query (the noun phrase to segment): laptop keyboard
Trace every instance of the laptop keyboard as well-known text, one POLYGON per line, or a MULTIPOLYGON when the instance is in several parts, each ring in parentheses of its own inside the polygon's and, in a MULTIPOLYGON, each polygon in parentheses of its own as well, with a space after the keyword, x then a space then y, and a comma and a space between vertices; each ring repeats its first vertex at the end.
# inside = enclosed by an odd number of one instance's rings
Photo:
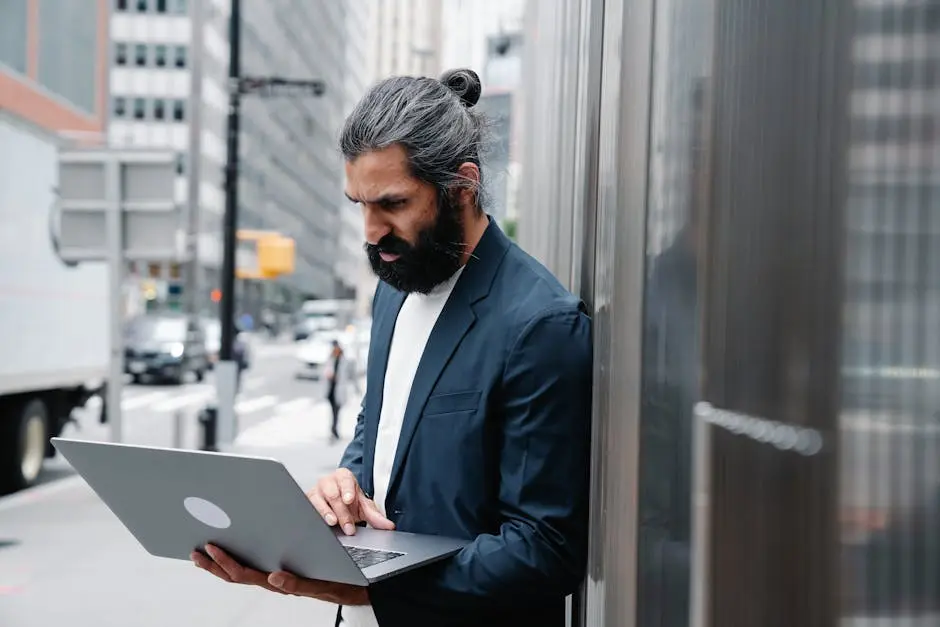
POLYGON ((345 549, 355 563, 360 569, 364 569, 404 555, 404 553, 377 550, 360 547, 346 546, 345 549))

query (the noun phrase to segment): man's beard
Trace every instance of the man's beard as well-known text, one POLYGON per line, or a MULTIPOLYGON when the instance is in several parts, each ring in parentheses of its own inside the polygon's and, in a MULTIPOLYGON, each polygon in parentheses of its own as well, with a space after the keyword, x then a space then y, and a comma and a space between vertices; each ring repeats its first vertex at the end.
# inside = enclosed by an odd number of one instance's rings
POLYGON ((445 194, 441 194, 435 222, 419 232, 416 244, 412 246, 408 242, 389 233, 376 244, 366 243, 365 248, 373 271, 380 280, 403 292, 428 294, 436 287, 453 276, 460 266, 464 248, 464 232, 458 209, 445 194), (395 261, 387 262, 379 257, 382 252, 400 256, 395 261))

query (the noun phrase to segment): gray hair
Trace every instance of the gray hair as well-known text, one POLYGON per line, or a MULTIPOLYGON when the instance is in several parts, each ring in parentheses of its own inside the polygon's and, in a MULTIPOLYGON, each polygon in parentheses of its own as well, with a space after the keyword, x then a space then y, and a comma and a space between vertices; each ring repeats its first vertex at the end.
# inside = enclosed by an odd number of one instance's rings
POLYGON ((412 175, 435 186, 440 197, 456 187, 475 187, 477 210, 482 210, 481 187, 459 175, 457 171, 461 164, 471 162, 482 168, 481 156, 486 128, 485 116, 473 108, 481 95, 481 83, 476 73, 468 69, 449 70, 440 80, 424 77, 393 77, 379 82, 368 91, 346 119, 340 138, 340 148, 346 160, 351 161, 364 153, 399 144, 407 151, 412 175))

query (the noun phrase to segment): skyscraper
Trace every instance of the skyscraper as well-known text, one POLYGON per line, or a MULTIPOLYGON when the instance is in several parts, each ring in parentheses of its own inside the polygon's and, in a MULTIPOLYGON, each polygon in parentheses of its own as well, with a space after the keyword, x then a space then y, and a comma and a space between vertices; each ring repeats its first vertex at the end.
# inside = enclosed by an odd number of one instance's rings
MULTIPOLYGON (((289 311, 303 298, 340 296, 355 288, 344 271, 353 252, 341 243, 350 239, 340 213, 342 201, 342 161, 334 142, 352 92, 364 85, 367 69, 365 55, 351 51, 347 28, 368 13, 368 3, 339 3, 320 0, 299 3, 282 0, 242 0, 241 76, 323 80, 327 88, 322 96, 270 97, 247 95, 242 100, 239 166, 238 228, 277 231, 296 240, 296 272, 271 281, 239 280, 239 309, 255 313, 268 304, 289 311)), ((199 308, 208 308, 208 293, 219 285, 222 221, 224 206, 225 125, 228 106, 228 78, 230 0, 116 0, 112 24, 113 45, 111 142, 122 145, 172 148, 181 154, 178 199, 198 198, 199 308), (195 175, 195 196, 187 193, 186 176, 195 175), (192 150, 199 152, 194 164, 192 150)))

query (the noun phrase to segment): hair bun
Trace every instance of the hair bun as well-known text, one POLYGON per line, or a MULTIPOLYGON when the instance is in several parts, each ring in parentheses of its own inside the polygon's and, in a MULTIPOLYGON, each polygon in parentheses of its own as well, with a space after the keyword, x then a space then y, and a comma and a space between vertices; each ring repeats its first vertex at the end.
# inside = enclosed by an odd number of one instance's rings
POLYGON ((440 81, 444 85, 458 96, 466 107, 473 107, 478 101, 481 95, 482 87, 480 79, 476 72, 470 69, 454 69, 446 72, 441 76, 440 81))

